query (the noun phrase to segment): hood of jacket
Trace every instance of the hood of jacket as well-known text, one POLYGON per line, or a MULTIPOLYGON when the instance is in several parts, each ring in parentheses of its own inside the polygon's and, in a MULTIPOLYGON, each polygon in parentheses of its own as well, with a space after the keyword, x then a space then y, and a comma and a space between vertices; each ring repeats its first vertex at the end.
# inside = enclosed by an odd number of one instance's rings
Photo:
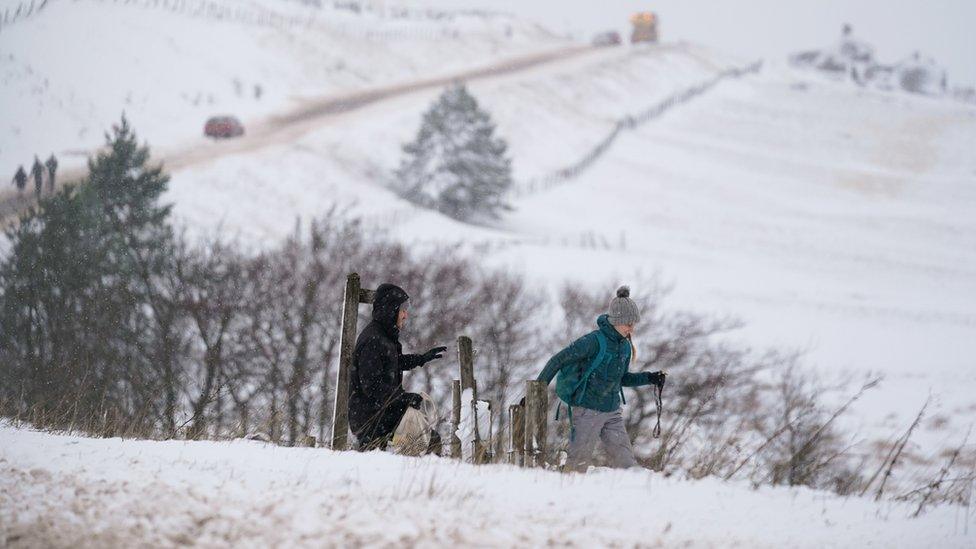
POLYGON ((626 339, 625 337, 621 335, 613 325, 609 322, 607 313, 598 317, 597 321, 597 325, 600 331, 611 341, 618 343, 626 339))
POLYGON ((374 298, 372 312, 372 321, 377 323, 389 336, 398 341, 399 333, 396 323, 400 308, 409 298, 408 294, 401 288, 393 284, 383 283, 377 289, 374 298))

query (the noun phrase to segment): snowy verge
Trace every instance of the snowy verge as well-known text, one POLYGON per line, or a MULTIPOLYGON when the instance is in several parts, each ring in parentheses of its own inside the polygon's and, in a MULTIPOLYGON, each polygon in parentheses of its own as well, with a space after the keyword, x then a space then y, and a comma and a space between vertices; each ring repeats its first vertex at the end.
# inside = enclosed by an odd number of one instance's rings
POLYGON ((468 545, 512 547, 551 545, 605 546, 892 547, 972 547, 976 539, 976 524, 966 508, 937 507, 916 519, 906 518, 914 509, 902 504, 836 496, 805 489, 759 488, 713 480, 679 481, 645 471, 601 471, 581 476, 502 466, 471 466, 440 458, 407 458, 381 453, 337 453, 322 449, 284 448, 248 441, 219 442, 133 441, 53 435, 0 425, 0 544, 13 547, 170 546, 193 544, 206 547, 468 545))

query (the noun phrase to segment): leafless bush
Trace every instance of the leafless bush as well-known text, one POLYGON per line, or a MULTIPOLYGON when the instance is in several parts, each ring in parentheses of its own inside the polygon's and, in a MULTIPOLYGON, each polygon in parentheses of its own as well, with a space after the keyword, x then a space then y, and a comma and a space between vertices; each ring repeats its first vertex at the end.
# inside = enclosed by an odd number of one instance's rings
POLYGON ((968 505, 972 496, 973 486, 976 481, 976 453, 971 453, 968 464, 965 452, 971 431, 971 427, 960 445, 948 451, 945 462, 935 477, 922 485, 898 496, 899 500, 918 501, 918 506, 913 514, 913 518, 919 516, 927 505, 935 505, 941 503, 953 503, 961 505, 968 505))

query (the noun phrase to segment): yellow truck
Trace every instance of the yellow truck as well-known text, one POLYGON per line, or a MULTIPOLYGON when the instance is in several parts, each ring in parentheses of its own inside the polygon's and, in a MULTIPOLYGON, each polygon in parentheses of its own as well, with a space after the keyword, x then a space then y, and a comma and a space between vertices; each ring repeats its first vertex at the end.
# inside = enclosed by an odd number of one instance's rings
POLYGON ((653 12, 639 12, 631 16, 632 29, 631 38, 631 43, 650 42, 655 44, 658 40, 658 17, 653 12))

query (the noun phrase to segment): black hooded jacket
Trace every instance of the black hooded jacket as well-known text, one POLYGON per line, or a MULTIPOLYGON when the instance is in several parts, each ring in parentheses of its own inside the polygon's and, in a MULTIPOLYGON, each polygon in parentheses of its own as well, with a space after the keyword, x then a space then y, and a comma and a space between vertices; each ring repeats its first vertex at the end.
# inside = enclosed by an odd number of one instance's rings
POLYGON ((396 326, 396 321, 401 305, 409 299, 404 290, 392 284, 383 284, 377 290, 374 298, 372 320, 359 335, 354 352, 350 377, 349 420, 352 431, 362 443, 368 443, 377 438, 392 434, 406 410, 413 394, 405 392, 402 386, 402 372, 422 365, 424 361, 420 355, 404 355, 399 340, 399 330, 396 326))

